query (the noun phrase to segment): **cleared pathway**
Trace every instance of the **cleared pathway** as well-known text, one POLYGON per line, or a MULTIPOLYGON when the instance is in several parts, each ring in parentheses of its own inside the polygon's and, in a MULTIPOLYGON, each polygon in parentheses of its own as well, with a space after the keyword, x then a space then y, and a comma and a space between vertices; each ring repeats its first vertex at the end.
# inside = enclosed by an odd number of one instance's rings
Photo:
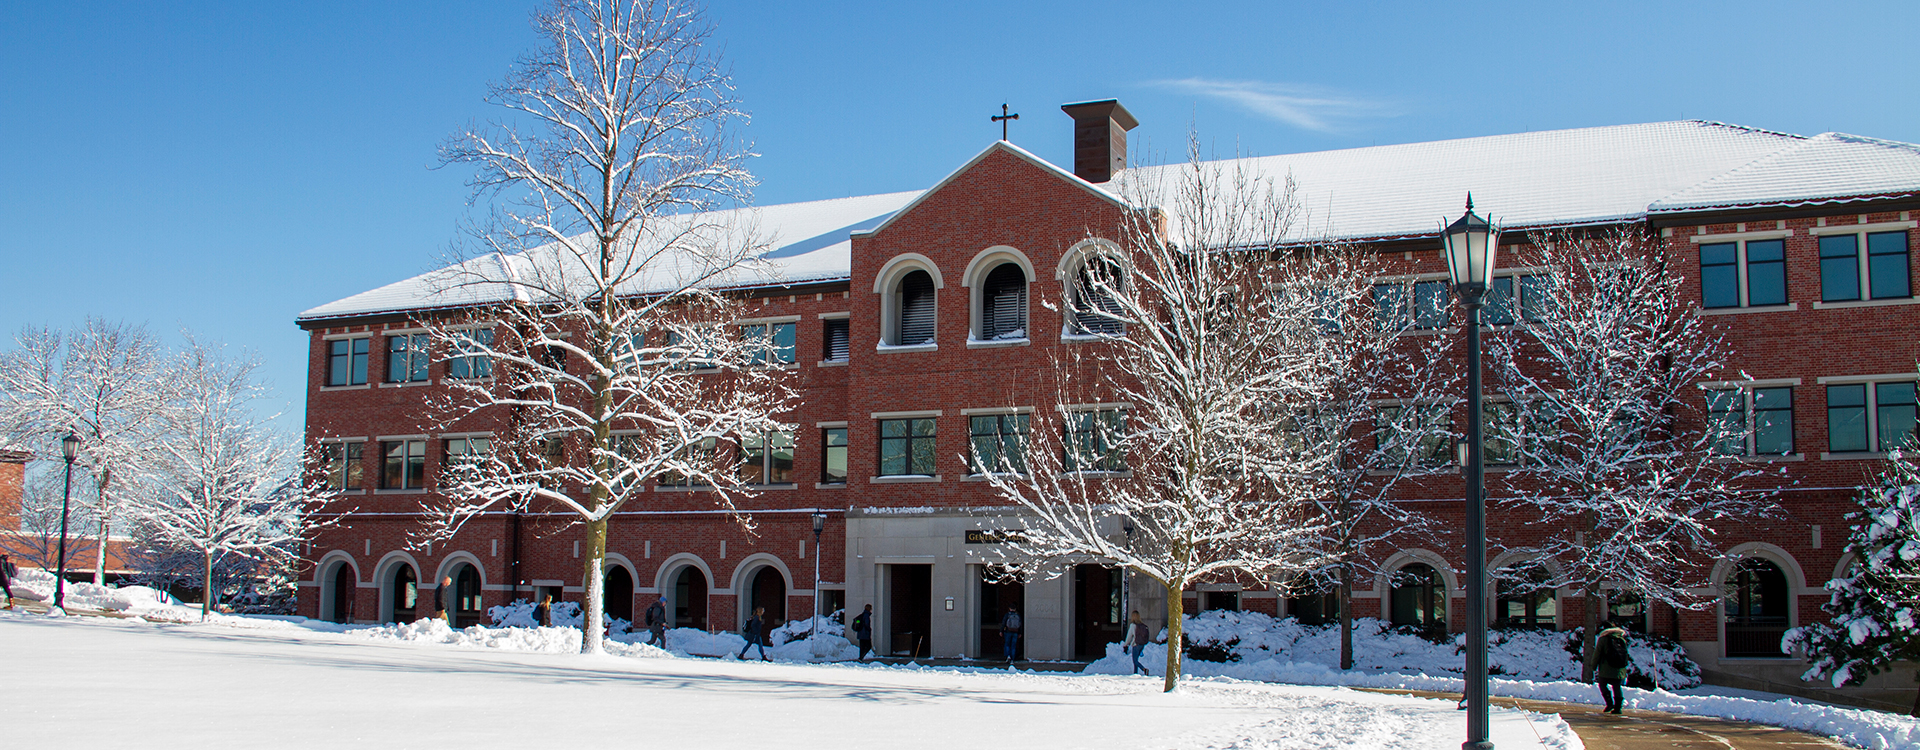
MULTIPOLYGON (((1495 696, 1494 705, 1520 708, 1540 713, 1558 713, 1575 730, 1588 750, 1797 750, 1845 748, 1849 746, 1829 738, 1789 729, 1711 718, 1629 709, 1620 715, 1604 714, 1599 706, 1581 704, 1515 699, 1495 696)), ((1374 692, 1453 700, 1459 694, 1396 690, 1368 690, 1374 692)))

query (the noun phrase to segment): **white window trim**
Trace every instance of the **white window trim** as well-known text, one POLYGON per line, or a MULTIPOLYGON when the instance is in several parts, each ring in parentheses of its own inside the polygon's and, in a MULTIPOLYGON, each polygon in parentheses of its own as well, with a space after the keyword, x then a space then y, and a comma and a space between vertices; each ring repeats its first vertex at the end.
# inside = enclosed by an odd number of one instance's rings
POLYGON ((983 327, 983 286, 987 275, 1004 263, 1013 263, 1020 268, 1027 286, 1027 308, 1022 311, 1023 327, 1031 336, 1032 324, 1032 287, 1037 280, 1032 263, 1022 251, 1009 245, 995 245, 982 250, 971 259, 963 274, 962 285, 969 290, 969 327, 968 348, 981 348, 1018 345, 1027 339, 988 340, 980 337, 983 327))
POLYGON ((328 334, 321 336, 322 340, 326 341, 341 340, 359 338, 369 338, 375 334, 367 332, 358 332, 354 333, 328 334))
POLYGON ((1062 404, 1056 406, 1056 410, 1063 413, 1109 411, 1114 410, 1129 410, 1134 406, 1129 402, 1110 402, 1108 403, 1074 404, 1062 404))
POLYGON ((935 292, 935 321, 934 330, 937 338, 939 327, 938 304, 939 294, 944 288, 944 282, 937 265, 927 256, 917 253, 902 253, 888 260, 876 275, 874 293, 881 296, 880 336, 877 350, 886 353, 933 350, 938 344, 923 344, 891 345, 886 342, 898 338, 899 317, 897 288, 904 276, 917 269, 929 273, 935 292))
POLYGON ((316 441, 320 444, 333 444, 362 443, 367 442, 369 439, 365 437, 322 437, 316 441))
POLYGON ((1780 378, 1778 379, 1759 379, 1699 382, 1697 386, 1703 390, 1723 390, 1736 389, 1749 390, 1755 388, 1788 387, 1796 387, 1802 385, 1802 378, 1780 378))
MULTIPOLYGON (((1734 307, 1705 308, 1703 299, 1699 310, 1702 315, 1731 314, 1741 312, 1784 311, 1794 311, 1798 309, 1797 303, 1790 301, 1784 304, 1758 306, 1750 304, 1747 248, 1749 241, 1763 241, 1790 237, 1793 230, 1769 230, 1765 231, 1730 233, 1718 235, 1695 235, 1690 239, 1696 244, 1716 244, 1731 243, 1736 245, 1736 268, 1738 305, 1734 307)), ((1785 265, 1785 252, 1783 247, 1783 270, 1785 265)), ((1696 256, 1696 271, 1699 264, 1696 256)))
POLYGON ((1034 412, 1034 407, 1019 407, 993 407, 962 409, 958 412, 963 416, 987 416, 996 415, 1029 414, 1034 412))
POLYGON ((494 433, 490 432, 462 432, 458 433, 445 433, 438 436, 442 440, 473 438, 486 438, 490 439, 494 437, 494 433))
POLYGON ((822 421, 816 423, 816 429, 840 429, 847 428, 849 425, 847 421, 822 421))
POLYGON ((1816 301, 1812 303, 1812 310, 1878 307, 1920 304, 1920 296, 1901 298, 1891 298, 1867 300, 1816 301))
POLYGON ((1793 236, 1795 230, 1791 229, 1783 230, 1763 230, 1715 234, 1699 234, 1693 235, 1688 239, 1694 244, 1715 244, 1729 242, 1739 242, 1776 239, 1781 239, 1793 236))
POLYGON ((874 420, 891 420, 902 419, 935 418, 942 416, 942 410, 919 410, 915 411, 883 412, 874 412, 869 416, 874 420))
MULTIPOLYGON (((1833 376, 1818 378, 1816 382, 1821 385, 1867 385, 1865 409, 1867 442, 1872 451, 1822 452, 1822 460, 1840 460, 1860 458, 1886 458, 1890 452, 1881 445, 1878 420, 1880 408, 1877 385, 1882 384, 1915 383, 1920 382, 1920 374, 1907 373, 1888 376, 1833 376)), ((1830 445, 1832 425, 1828 423, 1830 445)), ((1832 407, 1828 406, 1829 415, 1832 407)))
POLYGON ((835 312, 822 312, 817 314, 817 318, 822 320, 849 319, 852 314, 848 311, 839 311, 835 312))
POLYGON ((1832 225, 1809 228, 1809 233, 1814 236, 1841 235, 1906 230, 1912 230, 1920 227, 1920 221, 1896 221, 1865 224, 1832 225))
POLYGON ((423 441, 433 439, 430 435, 423 434, 415 435, 401 435, 379 436, 374 439, 380 441, 391 441, 418 440, 423 441))
POLYGON ((775 324, 780 323, 798 323, 804 318, 799 315, 785 315, 738 319, 733 324, 738 326, 775 324))
POLYGON ((1821 385, 1838 384, 1850 384, 1888 382, 1913 382, 1920 381, 1920 372, 1899 373, 1867 375, 1824 376, 1816 378, 1816 383, 1821 385))
POLYGON ((941 474, 927 475, 907 474, 909 475, 880 475, 869 477, 869 483, 874 484, 919 483, 935 483, 943 481, 941 474))

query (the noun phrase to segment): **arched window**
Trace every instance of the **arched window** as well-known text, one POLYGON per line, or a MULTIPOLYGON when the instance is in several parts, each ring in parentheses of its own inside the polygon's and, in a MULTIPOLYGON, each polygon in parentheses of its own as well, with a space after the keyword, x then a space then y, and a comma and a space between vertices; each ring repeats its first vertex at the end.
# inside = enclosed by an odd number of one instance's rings
POLYGON ((418 601, 418 578, 412 566, 405 563, 396 563, 391 570, 387 590, 390 612, 389 621, 397 623, 407 623, 417 619, 416 608, 418 601))
POLYGON ((1550 578, 1548 571, 1537 565, 1520 571, 1503 571, 1497 579, 1497 592, 1494 627, 1515 628, 1552 628, 1556 626, 1557 605, 1554 588, 1544 585, 1550 578))
POLYGON ((1413 627, 1435 632, 1446 632, 1446 586, 1438 571, 1426 563, 1412 563, 1397 570, 1391 577, 1390 614, 1392 625, 1413 627))
POLYGON ((987 276, 981 289, 978 338, 982 340, 1003 340, 1027 338, 1027 281, 1025 271, 1017 263, 1005 262, 995 267, 987 276))
POLYGON ((706 576, 697 566, 687 565, 674 577, 672 604, 673 627, 707 630, 708 581, 706 576))
POLYGON ((1075 271, 1072 279, 1071 300, 1071 330, 1074 335, 1116 335, 1125 333, 1126 327, 1121 317, 1121 308, 1115 296, 1124 293, 1125 278, 1119 264, 1112 259, 1099 256, 1088 256, 1075 271))
POLYGON ((934 282, 927 272, 917 269, 902 275, 896 287, 893 302, 897 306, 894 316, 893 336, 887 343, 897 346, 910 346, 934 343, 936 294, 934 282))
POLYGON ((1761 558, 1748 558, 1739 562, 1727 583, 1725 604, 1726 620, 1726 653, 1728 657, 1779 657, 1785 655, 1780 646, 1781 637, 1790 624, 1788 610, 1790 604, 1789 587, 1786 577, 1779 567, 1772 562, 1761 558))

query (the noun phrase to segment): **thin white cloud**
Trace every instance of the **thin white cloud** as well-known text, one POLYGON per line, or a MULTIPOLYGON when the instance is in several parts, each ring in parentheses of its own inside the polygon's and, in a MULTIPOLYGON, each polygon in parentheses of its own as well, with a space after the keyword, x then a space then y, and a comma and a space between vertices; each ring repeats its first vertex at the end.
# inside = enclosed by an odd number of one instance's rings
POLYGON ((1322 87, 1255 81, 1229 81, 1198 78, 1153 81, 1151 84, 1225 101, 1260 115, 1303 129, 1330 133, 1339 131, 1343 123, 1360 118, 1386 115, 1383 104, 1341 94, 1322 87))

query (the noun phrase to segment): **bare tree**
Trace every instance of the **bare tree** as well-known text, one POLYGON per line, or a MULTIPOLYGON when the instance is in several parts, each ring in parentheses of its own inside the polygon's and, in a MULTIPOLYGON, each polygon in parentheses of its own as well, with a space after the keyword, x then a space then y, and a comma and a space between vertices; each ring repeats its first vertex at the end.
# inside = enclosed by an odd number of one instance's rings
POLYGON ((1327 538, 1320 544, 1328 553, 1325 566, 1303 577, 1295 586, 1310 592, 1333 590, 1337 594, 1342 669, 1353 668, 1352 582, 1371 573, 1372 547, 1384 543, 1402 543, 1431 531, 1431 519, 1394 500, 1408 478, 1447 470, 1444 453, 1454 438, 1450 423, 1431 418, 1436 409, 1448 409, 1457 398, 1460 371, 1450 366, 1451 336, 1408 336, 1415 318, 1381 301, 1399 296, 1375 292, 1375 307, 1347 315, 1330 342, 1334 348, 1325 396, 1311 404, 1301 422, 1303 443, 1312 452, 1331 456, 1326 493, 1314 501, 1327 538))
POLYGON ((35 447, 38 455, 59 456, 58 441, 71 432, 82 438, 78 463, 92 483, 90 514, 95 524, 95 584, 104 583, 107 546, 122 502, 137 491, 145 475, 166 399, 162 372, 165 356, 157 341, 142 327, 90 318, 81 329, 65 335, 46 328, 26 328, 16 337, 17 349, 0 356, 0 422, 21 444, 35 447))
POLYGON ((202 560, 203 618, 216 606, 219 590, 214 584, 216 563, 231 556, 270 562, 297 554, 296 546, 313 530, 305 511, 324 497, 309 493, 300 482, 301 455, 298 442, 274 430, 251 409, 265 390, 252 379, 258 363, 252 360, 231 360, 194 341, 169 376, 174 395, 163 417, 166 437, 158 443, 156 474, 151 491, 133 496, 130 510, 147 536, 166 544, 193 549, 202 560))
MULTIPOLYGON (((493 254, 455 265, 441 279, 447 290, 478 290, 508 302, 480 308, 460 321, 434 320, 439 339, 494 377, 464 382, 442 412, 449 423, 480 414, 513 415, 489 453, 471 455, 440 482, 447 504, 436 511, 429 537, 445 538, 480 511, 535 502, 561 505, 587 526, 583 600, 601 602, 609 517, 658 478, 704 489, 724 509, 747 490, 726 443, 792 429, 777 419, 794 401, 766 331, 733 327, 738 303, 721 291, 766 275, 756 259, 763 249, 745 210, 713 210, 746 199, 753 180, 742 165, 749 153, 731 138, 728 126, 742 115, 719 57, 704 48, 713 30, 694 7, 678 0, 562 0, 535 17, 543 41, 489 97, 518 123, 469 130, 442 147, 445 163, 475 165, 477 194, 495 199, 493 220, 482 238, 493 254)), ((604 619, 601 606, 587 606, 582 651, 600 652, 604 619)))
POLYGON ((1307 449, 1300 439, 1300 419, 1326 395, 1337 370, 1332 319, 1364 305, 1368 286, 1343 252, 1284 245, 1297 209, 1292 184, 1250 173, 1242 163, 1202 163, 1195 145, 1188 163, 1171 171, 1130 171, 1119 188, 1136 208, 1120 229, 1120 251, 1090 258, 1072 300, 1073 313, 1108 333, 1104 344, 1077 346, 1058 363, 1059 408, 1034 414, 1023 466, 1002 464, 989 475, 996 490, 1024 510, 1018 528, 1006 530, 1006 564, 1030 572, 1047 571, 1064 562, 1101 559, 1124 566, 1167 586, 1168 655, 1164 688, 1175 689, 1181 671, 1182 589, 1209 576, 1243 573, 1267 580, 1288 580, 1324 564, 1325 524, 1313 502, 1325 495, 1334 457, 1307 449), (1125 411, 1087 411, 1075 404, 1126 403, 1125 411), (1122 523, 1131 523, 1136 533, 1119 534, 1122 523))
POLYGON ((1658 243, 1626 229, 1595 234, 1554 234, 1533 240, 1548 283, 1537 285, 1544 314, 1491 341, 1493 379, 1535 415, 1535 436, 1513 447, 1521 466, 1508 478, 1534 484, 1515 501, 1531 507, 1533 523, 1555 530, 1529 551, 1558 562, 1561 570, 1543 585, 1574 588, 1586 593, 1584 648, 1591 654, 1607 583, 1616 582, 1642 597, 1677 607, 1701 607, 1702 561, 1719 557, 1715 525, 1732 519, 1750 520, 1770 511, 1770 494, 1745 486, 1761 473, 1715 449, 1746 445, 1750 431, 1744 407, 1710 428, 1702 383, 1728 379, 1729 345, 1696 314, 1658 243))

